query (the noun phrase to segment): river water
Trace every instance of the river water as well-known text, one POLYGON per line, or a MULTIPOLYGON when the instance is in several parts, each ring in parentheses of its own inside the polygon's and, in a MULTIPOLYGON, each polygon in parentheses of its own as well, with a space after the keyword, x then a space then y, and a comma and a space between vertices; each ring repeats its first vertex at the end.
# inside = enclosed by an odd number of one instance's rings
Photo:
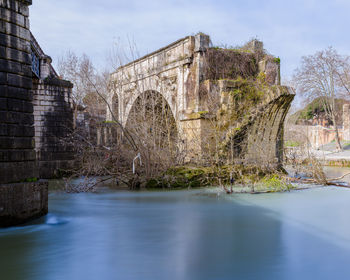
POLYGON ((218 195, 214 190, 202 189, 198 190, 151 192, 132 192, 104 189, 97 193, 67 194, 55 191, 49 194, 49 215, 24 226, 0 230, 0 280, 45 280, 134 279, 139 280, 194 279, 255 279, 350 279, 350 189, 331 187, 321 187, 287 193, 254 195, 248 194, 218 195))

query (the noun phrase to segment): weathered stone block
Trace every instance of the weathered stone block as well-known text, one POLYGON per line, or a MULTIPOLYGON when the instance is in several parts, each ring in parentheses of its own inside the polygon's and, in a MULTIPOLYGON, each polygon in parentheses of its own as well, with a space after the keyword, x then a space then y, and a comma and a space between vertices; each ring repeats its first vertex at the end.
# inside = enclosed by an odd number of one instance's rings
POLYGON ((15 12, 16 11, 9 10, 4 8, 0 8, 0 15, 2 20, 18 25, 25 27, 25 16, 15 12))
POLYGON ((20 162, 0 162, 0 182, 3 183, 8 183, 19 182, 24 180, 28 178, 38 177, 38 172, 37 167, 34 161, 24 161, 20 162))
POLYGON ((32 126, 27 126, 19 124, 20 125, 10 125, 10 123, 7 127, 8 131, 8 136, 25 137, 34 137, 34 131, 32 126))
POLYGON ((7 136, 3 137, 4 136, 0 137, 0 149, 33 149, 34 147, 34 142, 32 138, 30 136, 29 138, 25 137, 11 137, 7 136))
POLYGON ((0 118, 2 123, 16 124, 27 125, 32 125, 34 122, 34 117, 33 115, 29 113, 9 112, 4 111, 0 111, 0 118))
POLYGON ((206 51, 208 49, 210 40, 209 36, 204 34, 197 34, 195 37, 195 46, 194 51, 197 52, 202 51, 206 51))
POLYGON ((30 65, 31 63, 30 56, 28 53, 15 49, 4 47, 0 47, 0 58, 14 61, 24 64, 30 65))
POLYGON ((0 98, 0 110, 7 110, 7 99, 5 98, 0 98))
POLYGON ((8 184, 4 185, 0 185, 0 227, 4 227, 11 226, 23 223, 31 219, 47 214, 48 210, 48 183, 43 181, 40 182, 8 184))
POLYGON ((10 150, 0 150, 0 162, 13 162, 30 161, 34 161, 36 156, 34 151, 32 150, 14 150, 16 151, 10 150))
POLYGON ((28 90, 10 86, 4 85, 0 85, 0 97, 6 97, 20 99, 28 101, 30 101, 32 100, 32 96, 28 90))
POLYGON ((23 39, 29 42, 30 40, 30 34, 28 29, 22 27, 15 24, 3 21, 1 21, 0 24, 0 33, 2 33, 18 37, 19 38, 23 39))
POLYGON ((3 72, 0 72, 0 84, 7 84, 7 73, 3 72))
POLYGON ((32 87, 32 79, 24 76, 10 73, 6 76, 8 76, 8 85, 11 86, 15 86, 26 89, 31 89, 32 87))
POLYGON ((31 103, 30 102, 17 99, 8 99, 7 106, 8 110, 11 111, 15 111, 29 113, 33 113, 33 107, 31 103))
POLYGON ((0 123, 0 136, 6 136, 7 134, 7 124, 4 124, 0 123))
MULTIPOLYGON (((22 67, 20 63, 15 62, 4 59, 0 59, 0 71, 6 72, 19 73, 22 71, 22 67)), ((0 46, 0 57, 5 57, 6 54, 5 49, 5 48, 0 46)))
POLYGON ((26 40, 7 34, 4 34, 0 33, 0 45, 5 47, 9 47, 17 50, 20 51, 30 54, 30 42, 26 40))

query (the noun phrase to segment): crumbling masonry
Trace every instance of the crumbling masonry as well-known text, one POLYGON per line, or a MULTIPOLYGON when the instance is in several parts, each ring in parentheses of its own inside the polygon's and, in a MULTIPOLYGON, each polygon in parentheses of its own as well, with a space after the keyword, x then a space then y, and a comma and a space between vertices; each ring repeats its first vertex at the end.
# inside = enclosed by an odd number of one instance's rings
POLYGON ((117 69, 111 78, 113 87, 109 99, 109 108, 116 108, 113 115, 109 113, 106 121, 112 121, 112 115, 117 116, 118 121, 125 127, 127 124, 130 112, 137 98, 144 92, 156 92, 161 94, 169 105, 176 122, 180 137, 179 144, 186 154, 188 161, 197 161, 213 156, 210 146, 216 145, 216 150, 220 150, 222 159, 234 163, 250 163, 259 165, 266 164, 280 167, 282 160, 283 136, 284 120, 294 96, 288 88, 280 85, 280 59, 267 54, 264 50, 262 42, 254 40, 243 47, 238 49, 229 49, 210 47, 210 37, 201 33, 194 36, 189 36, 179 40, 161 49, 132 62, 117 69))

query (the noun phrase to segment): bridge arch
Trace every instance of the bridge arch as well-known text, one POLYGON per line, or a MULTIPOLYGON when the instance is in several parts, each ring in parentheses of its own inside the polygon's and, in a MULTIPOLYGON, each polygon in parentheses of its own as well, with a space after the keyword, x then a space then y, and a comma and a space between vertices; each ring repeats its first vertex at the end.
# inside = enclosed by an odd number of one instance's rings
POLYGON ((152 90, 147 90, 137 95, 137 96, 128 110, 127 118, 125 124, 125 126, 130 133, 137 135, 138 141, 141 141, 143 146, 147 147, 158 148, 163 150, 174 151, 177 149, 177 145, 179 132, 178 127, 178 123, 169 103, 160 92, 152 90))
POLYGON ((155 98, 161 96, 167 103, 176 122, 178 121, 177 106, 175 97, 177 94, 174 95, 174 91, 176 91, 176 88, 171 91, 167 89, 165 85, 155 77, 148 79, 133 85, 132 93, 128 100, 124 106, 124 110, 121 117, 121 123, 125 128, 129 118, 130 112, 135 104, 135 103, 140 97, 144 99, 145 95, 153 93, 155 98))

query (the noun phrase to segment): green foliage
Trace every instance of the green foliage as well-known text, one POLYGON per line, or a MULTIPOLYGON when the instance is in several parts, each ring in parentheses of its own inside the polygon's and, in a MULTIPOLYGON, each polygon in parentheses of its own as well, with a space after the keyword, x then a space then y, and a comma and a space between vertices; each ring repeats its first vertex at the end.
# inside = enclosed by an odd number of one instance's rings
MULTIPOLYGON (((222 93, 229 97, 225 105, 221 107, 216 116, 219 124, 219 129, 223 131, 233 126, 243 128, 250 119, 258 105, 262 104, 270 88, 264 81, 264 73, 259 76, 261 82, 258 82, 254 79, 247 79, 240 77, 234 80, 226 80, 225 85, 229 91, 222 93)), ((234 131, 238 133, 243 133, 243 130, 239 129, 234 131)))
POLYGON ((173 167, 168 169, 161 177, 157 178, 152 178, 148 180, 145 187, 150 189, 159 188, 194 188, 204 186, 208 184, 205 181, 206 176, 205 175, 209 171, 205 168, 186 166, 179 166, 177 167, 173 167))
POLYGON ((345 167, 350 168, 350 161, 344 159, 342 160, 330 160, 325 162, 326 165, 328 166, 345 167))
POLYGON ((37 182, 38 180, 38 178, 34 177, 30 178, 27 178, 23 181, 26 182, 37 182))
POLYGON ((260 72, 257 77, 257 81, 261 84, 266 84, 266 74, 264 72, 260 72))
POLYGON ((256 83, 253 82, 246 79, 241 78, 243 77, 239 77, 235 80, 233 80, 233 83, 237 86, 233 90, 229 92, 237 101, 242 101, 244 100, 249 102, 253 102, 253 104, 255 104, 260 101, 264 94, 264 93, 261 89, 257 87, 256 83))
POLYGON ((209 113, 208 111, 200 111, 197 113, 201 116, 199 117, 203 117, 209 113))
POLYGON ((288 182, 277 174, 272 174, 274 175, 269 175, 264 177, 260 182, 260 185, 261 183, 263 187, 267 188, 268 191, 275 192, 289 191, 294 188, 293 185, 288 182))
POLYGON ((206 36, 208 35, 203 32, 199 31, 195 34, 198 35, 206 36))
POLYGON ((284 145, 287 147, 299 147, 301 144, 300 143, 296 141, 288 140, 289 141, 285 141, 284 145))
POLYGON ((196 119, 205 118, 208 114, 210 112, 206 111, 198 111, 200 112, 195 112, 188 115, 189 118, 192 119, 196 119))
POLYGON ((219 183, 230 184, 230 180, 231 176, 237 184, 249 184, 254 183, 262 179, 267 173, 267 172, 256 166, 232 165, 219 166, 221 167, 215 166, 208 167, 186 166, 179 166, 168 169, 160 178, 151 178, 146 184, 146 188, 191 188, 202 187, 210 185, 218 185, 219 183))
POLYGON ((282 173, 273 173, 272 171, 264 170, 256 166, 250 165, 226 165, 222 166, 201 167, 189 166, 179 166, 168 169, 161 177, 148 180, 145 188, 152 189, 156 189, 160 188, 165 189, 188 188, 193 188, 216 185, 231 185, 231 178, 233 178, 235 186, 239 187, 246 186, 254 186, 254 191, 273 192, 282 192, 294 189, 294 186, 287 181, 282 173))
POLYGON ((277 58, 274 58, 274 62, 280 64, 281 60, 278 56, 277 58))

